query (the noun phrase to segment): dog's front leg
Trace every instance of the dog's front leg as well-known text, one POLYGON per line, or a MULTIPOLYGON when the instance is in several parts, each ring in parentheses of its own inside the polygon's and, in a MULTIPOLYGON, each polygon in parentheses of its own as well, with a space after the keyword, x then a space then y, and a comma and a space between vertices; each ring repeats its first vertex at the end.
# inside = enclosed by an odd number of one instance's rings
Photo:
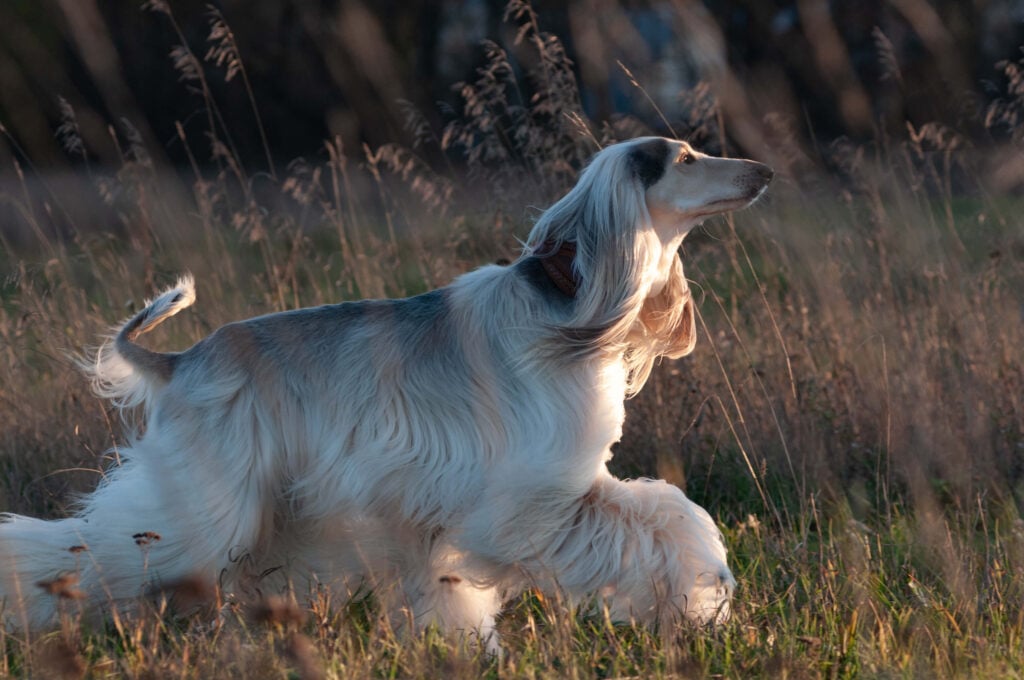
POLYGON ((483 573, 489 572, 492 578, 510 580, 518 573, 535 586, 569 596, 571 602, 581 603, 595 596, 604 600, 615 620, 638 620, 665 628, 682 618, 701 623, 726 619, 735 582, 725 560, 726 552, 719 531, 706 512, 690 500, 678 488, 659 480, 620 481, 604 471, 585 492, 572 494, 563 489, 536 487, 497 495, 468 522, 459 545, 483 573))

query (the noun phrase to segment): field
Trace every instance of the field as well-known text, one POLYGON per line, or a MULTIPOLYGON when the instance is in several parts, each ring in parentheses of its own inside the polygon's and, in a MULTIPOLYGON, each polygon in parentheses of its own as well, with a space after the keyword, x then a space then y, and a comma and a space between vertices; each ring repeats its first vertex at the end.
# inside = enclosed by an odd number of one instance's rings
MULTIPOLYGON (((528 593, 510 603, 500 625, 506 653, 499 660, 453 644, 432 631, 413 641, 396 637, 367 594, 356 603, 267 601, 259 608, 226 609, 218 626, 210 615, 174 619, 155 602, 100 629, 80 624, 72 596, 62 630, 32 637, 0 632, 0 675, 16 677, 466 677, 1018 677, 1024 674, 1024 284, 1024 203, 1010 191, 992 187, 988 155, 997 146, 1021 153, 1020 141, 991 129, 987 146, 937 124, 824 145, 810 158, 788 139, 785 121, 775 120, 770 146, 778 175, 765 200, 735 217, 713 219, 684 243, 683 262, 699 303, 698 346, 692 356, 659 365, 644 391, 629 403, 626 430, 611 466, 620 477, 657 476, 676 483, 715 517, 726 538, 738 586, 732 620, 712 630, 649 631, 528 593)), ((111 173, 85 163, 58 188, 26 158, 8 170, 0 199, 7 221, 0 229, 0 509, 57 518, 113 464, 124 430, 110 406, 94 398, 72 359, 182 270, 196 274, 199 302, 152 334, 149 346, 181 350, 227 321, 273 311, 356 298, 409 295, 436 287, 483 263, 513 258, 534 214, 570 186, 582 162, 603 144, 641 132, 634 121, 600 125, 583 119, 565 58, 550 43, 536 42, 545 74, 533 100, 516 100, 498 51, 478 82, 466 85, 464 112, 447 130, 433 130, 409 111, 414 143, 352 150, 330 139, 315 160, 297 161, 277 173, 240 165, 211 117, 212 160, 180 173, 158 165, 129 129, 121 130, 123 163, 111 173), (439 148, 462 160, 455 168, 441 161, 439 148)), ((727 136, 713 98, 705 92, 702 117, 691 126, 696 143, 720 151, 727 136)), ((75 112, 68 110, 62 137, 69 154, 78 154, 75 112)), ((209 142, 181 137, 198 157, 209 142)), ((1010 96, 1001 115, 1022 104, 1010 96)))

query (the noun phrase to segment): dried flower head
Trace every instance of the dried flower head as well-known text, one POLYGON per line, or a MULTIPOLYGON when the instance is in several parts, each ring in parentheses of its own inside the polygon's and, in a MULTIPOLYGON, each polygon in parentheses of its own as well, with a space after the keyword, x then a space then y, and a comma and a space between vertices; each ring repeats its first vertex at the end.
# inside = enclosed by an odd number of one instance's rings
POLYGON ((85 146, 81 136, 78 121, 74 110, 70 103, 62 97, 58 97, 58 102, 61 123, 56 130, 55 135, 68 155, 85 156, 85 146))
POLYGON ((179 81, 196 81, 201 80, 200 73, 201 66, 198 60, 190 49, 183 45, 176 45, 171 50, 170 55, 174 69, 179 72, 179 81))
POLYGON ((215 63, 219 67, 226 67, 225 81, 230 81, 242 71, 242 62, 238 50, 234 35, 220 11, 211 6, 209 11, 210 17, 210 33, 206 39, 211 45, 204 57, 206 61, 215 63))
POLYGON ((137 545, 142 546, 146 546, 161 540, 161 536, 157 533, 150 531, 145 532, 137 533, 132 536, 132 537, 137 545))
POLYGON ((79 576, 75 573, 65 573, 52 580, 37 582, 37 586, 49 594, 54 595, 62 599, 67 599, 80 600, 85 598, 85 593, 75 587, 79 581, 79 576))

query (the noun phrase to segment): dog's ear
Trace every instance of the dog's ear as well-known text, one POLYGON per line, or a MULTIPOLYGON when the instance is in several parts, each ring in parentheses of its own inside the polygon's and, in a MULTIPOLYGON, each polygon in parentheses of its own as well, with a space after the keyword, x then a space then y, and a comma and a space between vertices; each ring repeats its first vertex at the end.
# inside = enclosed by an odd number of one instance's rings
POLYGON ((657 183, 662 177, 666 169, 670 151, 670 144, 663 138, 654 138, 647 141, 637 143, 630 149, 629 158, 631 169, 645 190, 657 183))
POLYGON ((685 300, 682 304, 682 309, 679 320, 667 338, 670 342, 666 349, 665 356, 674 359, 682 357, 692 353, 696 345, 697 336, 696 331, 694 304, 688 286, 686 290, 685 300))
POLYGON ((646 299, 641 309, 638 321, 642 329, 641 333, 657 354, 675 359, 686 355, 692 352, 696 343, 695 311, 691 293, 685 278, 680 257, 676 254, 673 261, 669 278, 661 292, 657 295, 646 299))

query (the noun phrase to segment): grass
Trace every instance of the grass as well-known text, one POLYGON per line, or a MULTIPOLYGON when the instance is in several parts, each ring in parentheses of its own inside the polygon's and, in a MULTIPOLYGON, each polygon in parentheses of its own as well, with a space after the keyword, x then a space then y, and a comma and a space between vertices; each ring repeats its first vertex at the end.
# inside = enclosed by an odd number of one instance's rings
MULTIPOLYGON (((323 594, 303 603, 271 602, 262 610, 225 610, 218 627, 210 614, 176 619, 155 603, 98 628, 80 622, 72 598, 61 630, 34 638, 0 632, 0 673, 14 677, 752 677, 1017 677, 1024 674, 1024 306, 1024 231, 1020 198, 989 193, 973 153, 949 130, 923 127, 897 137, 822 147, 821 156, 786 163, 765 201, 734 219, 712 221, 684 245, 684 263, 700 302, 699 343, 693 356, 660 365, 643 393, 630 402, 625 435, 611 466, 620 476, 655 475, 677 483, 718 518, 739 584, 732 620, 713 630, 678 629, 660 636, 527 593, 510 604, 500 624, 506 651, 500 660, 452 644, 431 631, 414 640, 399 639, 366 596, 355 603, 333 602, 323 594)), ((415 294, 482 263, 513 255, 528 226, 528 206, 545 205, 569 185, 581 162, 598 146, 636 129, 634 123, 594 125, 583 118, 564 54, 540 32, 527 6, 515 3, 513 17, 538 55, 535 77, 521 83, 496 45, 478 82, 464 84, 465 112, 447 130, 433 131, 410 111, 415 144, 353 151, 330 139, 316 162, 294 162, 276 177, 243 169, 224 142, 223 124, 210 116, 210 163, 196 161, 187 177, 156 166, 127 130, 120 130, 124 164, 112 172, 81 165, 81 196, 28 187, 47 178, 22 157, 19 183, 0 199, 7 213, 0 272, 0 507, 12 512, 53 517, 66 513, 74 493, 91 489, 115 460, 122 429, 107 405, 94 399, 68 359, 183 269, 198 276, 198 305, 154 332, 152 346, 182 349, 226 321, 278 310, 355 298, 415 294), (431 144, 462 160, 462 170, 435 161, 431 144)), ((196 57, 181 67, 205 73, 217 70, 196 57)), ((714 131, 720 123, 712 105, 703 124, 714 131)), ((203 154, 182 132, 181 141, 196 159, 203 154)))

